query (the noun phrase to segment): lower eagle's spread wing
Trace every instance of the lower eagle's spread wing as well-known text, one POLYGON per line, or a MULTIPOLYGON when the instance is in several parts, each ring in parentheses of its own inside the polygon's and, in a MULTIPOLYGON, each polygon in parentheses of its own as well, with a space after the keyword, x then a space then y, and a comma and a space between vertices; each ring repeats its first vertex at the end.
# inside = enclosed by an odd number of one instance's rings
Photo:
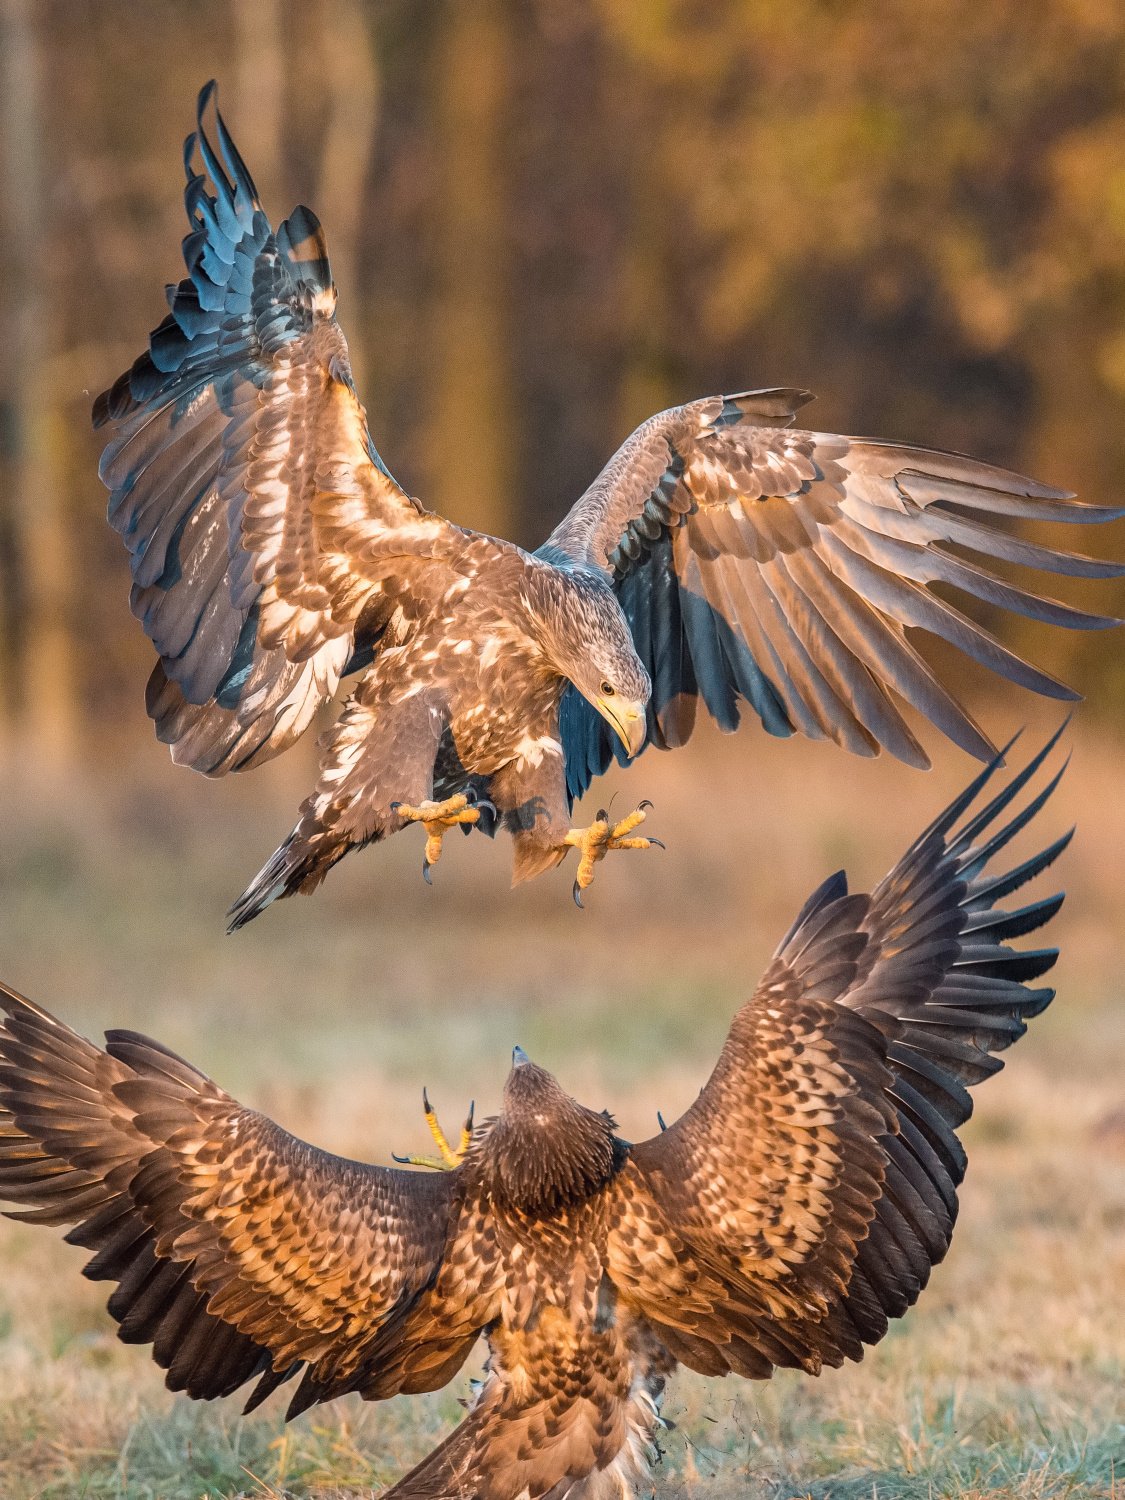
MULTIPOLYGON (((894 1128, 882 1035, 864 1019, 815 996, 823 986, 798 969, 769 979, 736 1019, 712 1078, 688 1113, 654 1141, 633 1148, 632 1162, 615 1185, 616 1218, 608 1251, 610 1275, 621 1292, 640 1305, 673 1355, 701 1373, 767 1374, 774 1365, 838 1363, 835 1329, 820 1325, 845 1295, 858 1248, 866 1236, 884 1185, 887 1157, 882 1141, 894 1128)), ((839 968, 838 943, 855 948, 854 921, 843 931, 834 927, 811 955, 810 975, 839 968)))
MULTIPOLYGON (((84 1274, 119 1282, 108 1303, 125 1342, 150 1343, 171 1388, 204 1398, 228 1394, 257 1375, 251 1406, 305 1366, 290 1412, 369 1383, 382 1341, 396 1345, 399 1388, 431 1389, 402 1352, 403 1328, 438 1277, 458 1216, 458 1174, 428 1176, 337 1159, 290 1136, 263 1116, 240 1106, 195 1069, 156 1043, 131 1032, 109 1032, 105 1053, 39 1008, 0 985, 0 1007, 8 1016, 0 1030, 0 1199, 21 1206, 15 1216, 40 1223, 77 1225, 66 1238, 95 1252, 84 1274)), ((438 1386, 451 1376, 450 1351, 445 1348, 431 1372, 438 1386)), ((455 1322, 460 1280, 449 1272, 446 1310, 455 1322)), ((462 1331, 452 1342, 462 1361, 476 1334, 462 1331)), ((429 1319, 422 1331, 442 1340, 429 1319)))
POLYGON ((282 750, 306 728, 319 704, 333 693, 354 648, 369 649, 398 603, 416 588, 436 559, 455 551, 458 532, 403 494, 374 449, 353 382, 322 230, 312 213, 300 207, 275 233, 261 208, 254 185, 217 114, 220 162, 201 124, 213 84, 199 98, 199 130, 185 144, 186 204, 191 231, 183 243, 188 277, 167 289, 171 312, 151 336, 149 350, 94 404, 94 425, 116 424, 99 469, 111 494, 109 518, 131 552, 132 607, 161 656, 149 687, 148 708, 177 759, 213 775, 257 763, 282 750), (206 171, 196 174, 192 164, 198 143, 206 171))
POLYGON ((1069 834, 1006 874, 987 876, 985 865, 1043 805, 1057 777, 1015 817, 975 846, 1040 766, 1050 744, 979 813, 955 828, 996 768, 995 761, 926 832, 872 895, 849 895, 842 874, 829 879, 810 899, 776 954, 753 999, 739 1012, 712 1077, 693 1106, 668 1131, 632 1149, 630 1166, 615 1183, 610 1272, 621 1292, 640 1305, 673 1355, 703 1373, 767 1374, 777 1364, 810 1369, 856 1357, 915 1301, 950 1242, 966 1160, 955 1130, 972 1112, 966 1088, 1001 1068, 992 1054, 1006 1048, 1049 1003, 1054 992, 1024 986, 1053 965, 1058 950, 1016 951, 1004 940, 1036 930, 1059 909, 1060 895, 1008 912, 995 904, 1048 866, 1067 844, 1069 834))
MULTIPOLYGON (((998 578, 986 565, 994 559, 1085 579, 1119 577, 1125 567, 1032 544, 1004 528, 1012 518, 1073 523, 1112 520, 1125 511, 1080 504, 1064 492, 960 455, 788 428, 808 393, 778 389, 703 400, 653 416, 628 439, 546 543, 541 553, 609 571, 654 688, 649 708, 649 743, 681 745, 691 733, 698 697, 725 731, 738 727, 740 698, 751 705, 769 732, 831 739, 866 756, 884 747, 908 763, 927 766, 928 759, 887 693, 890 688, 968 752, 987 760, 990 743, 913 647, 905 632, 913 626, 943 638, 1001 676, 1051 697, 1074 698, 1067 688, 1017 656, 928 585, 947 584, 978 600, 1036 619, 1071 628, 1101 628, 1118 622, 1081 612, 998 578)), ((562 709, 570 791, 575 797, 608 767, 615 750, 603 723, 571 692, 562 709)))

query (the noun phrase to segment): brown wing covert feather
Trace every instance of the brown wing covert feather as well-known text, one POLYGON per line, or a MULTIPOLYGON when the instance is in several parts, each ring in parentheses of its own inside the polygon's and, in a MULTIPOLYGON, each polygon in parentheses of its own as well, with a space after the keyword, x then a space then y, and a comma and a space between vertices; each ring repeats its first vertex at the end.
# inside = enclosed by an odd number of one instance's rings
MULTIPOLYGON (((912 645, 906 630, 922 629, 949 642, 992 671, 1036 692, 1062 699, 1076 696, 1053 678, 1026 662, 929 586, 939 582, 990 605, 1067 628, 1098 629, 1118 623, 1022 589, 989 571, 993 559, 1080 578, 1120 577, 1125 566, 1032 544, 1006 529, 1011 518, 1076 523, 1110 521, 1125 511, 1080 504, 1065 492, 961 455, 788 428, 806 392, 777 390, 703 399, 652 417, 627 440, 541 550, 609 571, 653 686, 648 741, 666 747, 682 744, 692 731, 698 697, 726 732, 738 728, 740 698, 750 704, 770 733, 833 739, 855 753, 872 756, 882 747, 912 765, 930 764, 889 694, 896 693, 970 754, 986 760, 993 752, 987 738, 912 645)), ((568 750, 568 780, 574 797, 608 766, 613 745, 576 701, 576 723, 568 750)))
POLYGON ((1009 912, 994 904, 1047 867, 1068 843, 1069 834, 1006 874, 986 876, 986 865, 1041 808, 1059 781, 1058 775, 1017 815, 977 844, 1043 763, 1057 735, 977 815, 965 815, 1001 762, 998 757, 910 848, 872 895, 849 895, 841 873, 813 894, 779 949, 753 999, 737 1014, 718 1065, 699 1098, 674 1126, 631 1150, 631 1164, 614 1187, 616 1223, 610 1242, 611 1275, 623 1294, 640 1305, 674 1356, 702 1373, 768 1375, 772 1366, 798 1364, 810 1371, 856 1357, 912 1305, 950 1244, 966 1157, 955 1132, 972 1111, 967 1089, 1001 1067, 992 1054, 1009 1046, 1052 999, 1054 991, 1024 986, 1052 966, 1058 950, 1014 951, 1002 939, 1034 931, 1059 910, 1061 895, 1009 912))
MULTIPOLYGON (((397 1338, 422 1294, 435 1282, 457 1214, 457 1178, 394 1171, 339 1159, 295 1139, 258 1113, 244 1109, 191 1066, 149 1039, 130 1032, 108 1032, 106 1054, 15 993, 0 988, 0 1003, 9 1016, 0 1032, 0 1107, 5 1111, 0 1139, 0 1197, 28 1206, 17 1215, 38 1222, 78 1224, 67 1239, 96 1252, 85 1274, 120 1283, 108 1304, 127 1342, 153 1342, 155 1359, 169 1370, 169 1385, 197 1397, 227 1394, 255 1374, 263 1377, 251 1405, 304 1364, 308 1367, 291 1412, 374 1379, 381 1339, 397 1338)), ((445 1383, 454 1351, 468 1352, 465 1329, 459 1328, 441 1363, 427 1367, 445 1383)), ((410 1364, 410 1349, 399 1349, 400 1364, 419 1390, 426 1359, 410 1364)), ((444 1334, 430 1319, 419 1331, 440 1342, 444 1334)))
MULTIPOLYGON (((674 1355, 697 1369, 763 1375, 776 1363, 813 1369, 843 1357, 821 1322, 847 1286, 858 1243, 864 1239, 882 1189, 887 1155, 878 1140, 895 1129, 886 1100, 885 1042, 874 1026, 803 990, 800 979, 776 963, 755 997, 737 1016, 719 1062, 701 1096, 681 1119, 655 1140, 633 1148, 631 1164, 619 1181, 616 1224, 610 1239, 610 1273, 621 1292, 641 1305, 674 1355), (700 1357, 690 1355, 697 1342, 721 1352, 700 1357)), ((835 931, 828 933, 816 959, 830 962, 835 931)))

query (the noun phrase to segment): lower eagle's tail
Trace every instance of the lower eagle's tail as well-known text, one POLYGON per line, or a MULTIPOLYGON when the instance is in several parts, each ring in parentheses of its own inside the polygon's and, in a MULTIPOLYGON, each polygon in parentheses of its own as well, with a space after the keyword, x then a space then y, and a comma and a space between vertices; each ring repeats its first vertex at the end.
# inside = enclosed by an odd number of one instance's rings
MULTIPOLYGON (((515 1500, 532 1494, 546 1500, 625 1500, 646 1491, 655 1428, 663 1424, 658 1413, 666 1377, 675 1363, 647 1326, 631 1349, 631 1378, 616 1384, 600 1361, 588 1359, 563 1368, 546 1359, 547 1383, 519 1397, 509 1371, 494 1369, 480 1388, 469 1412, 459 1426, 418 1465, 382 1495, 381 1500, 515 1500)), ((541 1370, 529 1372, 534 1383, 541 1370)), ((495 1348, 489 1364, 497 1363, 495 1348)))

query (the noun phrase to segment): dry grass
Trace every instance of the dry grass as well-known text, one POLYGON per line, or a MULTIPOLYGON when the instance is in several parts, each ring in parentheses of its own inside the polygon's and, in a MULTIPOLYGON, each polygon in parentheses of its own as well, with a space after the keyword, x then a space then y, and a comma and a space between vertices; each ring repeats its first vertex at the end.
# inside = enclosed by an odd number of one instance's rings
MULTIPOLYGON (((613 1106, 625 1134, 637 1139, 693 1098, 739 1001, 809 888, 845 862, 858 889, 875 880, 971 769, 963 757, 946 753, 930 777, 748 732, 733 743, 706 735, 677 757, 650 756, 617 781, 621 808, 648 794, 669 852, 603 865, 582 915, 572 909, 566 870, 509 894, 503 841, 456 840, 427 892, 417 868, 421 849, 408 835, 346 863, 314 901, 285 903, 235 939, 222 936, 223 909, 287 827, 309 771, 299 764, 216 787, 172 770, 145 740, 64 775, 12 749, 5 766, 0 875, 0 973, 91 1035, 114 1023, 148 1029, 308 1139, 376 1161, 425 1141, 418 1099, 423 1081, 452 1125, 474 1091, 481 1114, 496 1106, 511 1044, 518 1040, 588 1103, 613 1106)), ((1125 1129, 1111 1120, 1125 1100, 1119 1075, 1123 1025, 1116 956, 1125 900, 1125 781, 1115 740, 1075 734, 1076 762, 1041 824, 1040 841, 1079 820, 1080 834, 1059 875, 1072 894, 1052 936, 1063 945, 1058 1002, 1014 1053, 1011 1068, 979 1090, 958 1237, 918 1307, 865 1362, 815 1380, 784 1373, 767 1386, 679 1377, 669 1389, 657 1494, 866 1496, 1109 1494, 1125 1461, 1125 1129)), ((243 1423, 235 1400, 202 1408, 168 1396, 144 1351, 121 1347, 103 1310, 106 1288, 79 1277, 83 1255, 42 1230, 0 1228, 0 1497, 184 1497, 379 1490, 456 1421, 467 1375, 442 1394, 370 1407, 350 1398, 281 1428, 282 1397, 243 1423)))

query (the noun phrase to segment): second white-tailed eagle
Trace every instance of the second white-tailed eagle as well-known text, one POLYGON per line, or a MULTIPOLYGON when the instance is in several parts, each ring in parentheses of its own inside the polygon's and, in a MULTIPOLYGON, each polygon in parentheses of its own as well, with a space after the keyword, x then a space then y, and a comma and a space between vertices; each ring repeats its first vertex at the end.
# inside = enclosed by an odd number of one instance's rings
POLYGON ((990 861, 1051 795, 1057 776, 1010 820, 1002 815, 1041 764, 1050 745, 977 812, 970 807, 996 768, 991 766, 928 828, 871 895, 849 893, 841 872, 810 897, 732 1026, 709 1081, 679 1120, 642 1144, 623 1141, 608 1114, 582 1107, 517 1049, 499 1115, 468 1133, 446 1173, 415 1173, 341 1159, 295 1139, 156 1042, 130 1031, 107 1032, 105 1052, 0 984, 0 1199, 28 1222, 72 1226, 66 1240, 93 1253, 84 1275, 117 1283, 107 1304, 125 1342, 150 1344, 170 1388, 200 1399, 228 1395, 255 1379, 247 1410, 292 1380, 289 1416, 351 1391, 373 1400, 445 1386, 483 1333, 489 1344, 488 1374, 462 1424, 383 1500, 623 1500, 640 1493, 665 1378, 678 1363, 705 1375, 768 1378, 775 1366, 818 1372, 861 1357, 916 1300, 950 1245, 967 1158, 957 1132, 973 1109, 968 1089, 1002 1068, 998 1056, 1052 1000, 1052 990, 1028 985, 1054 965, 1057 949, 1014 949, 1008 941, 1041 928, 1063 903, 1059 894, 1011 910, 998 904, 1054 861, 1069 834, 1006 872, 990 873, 990 861))

